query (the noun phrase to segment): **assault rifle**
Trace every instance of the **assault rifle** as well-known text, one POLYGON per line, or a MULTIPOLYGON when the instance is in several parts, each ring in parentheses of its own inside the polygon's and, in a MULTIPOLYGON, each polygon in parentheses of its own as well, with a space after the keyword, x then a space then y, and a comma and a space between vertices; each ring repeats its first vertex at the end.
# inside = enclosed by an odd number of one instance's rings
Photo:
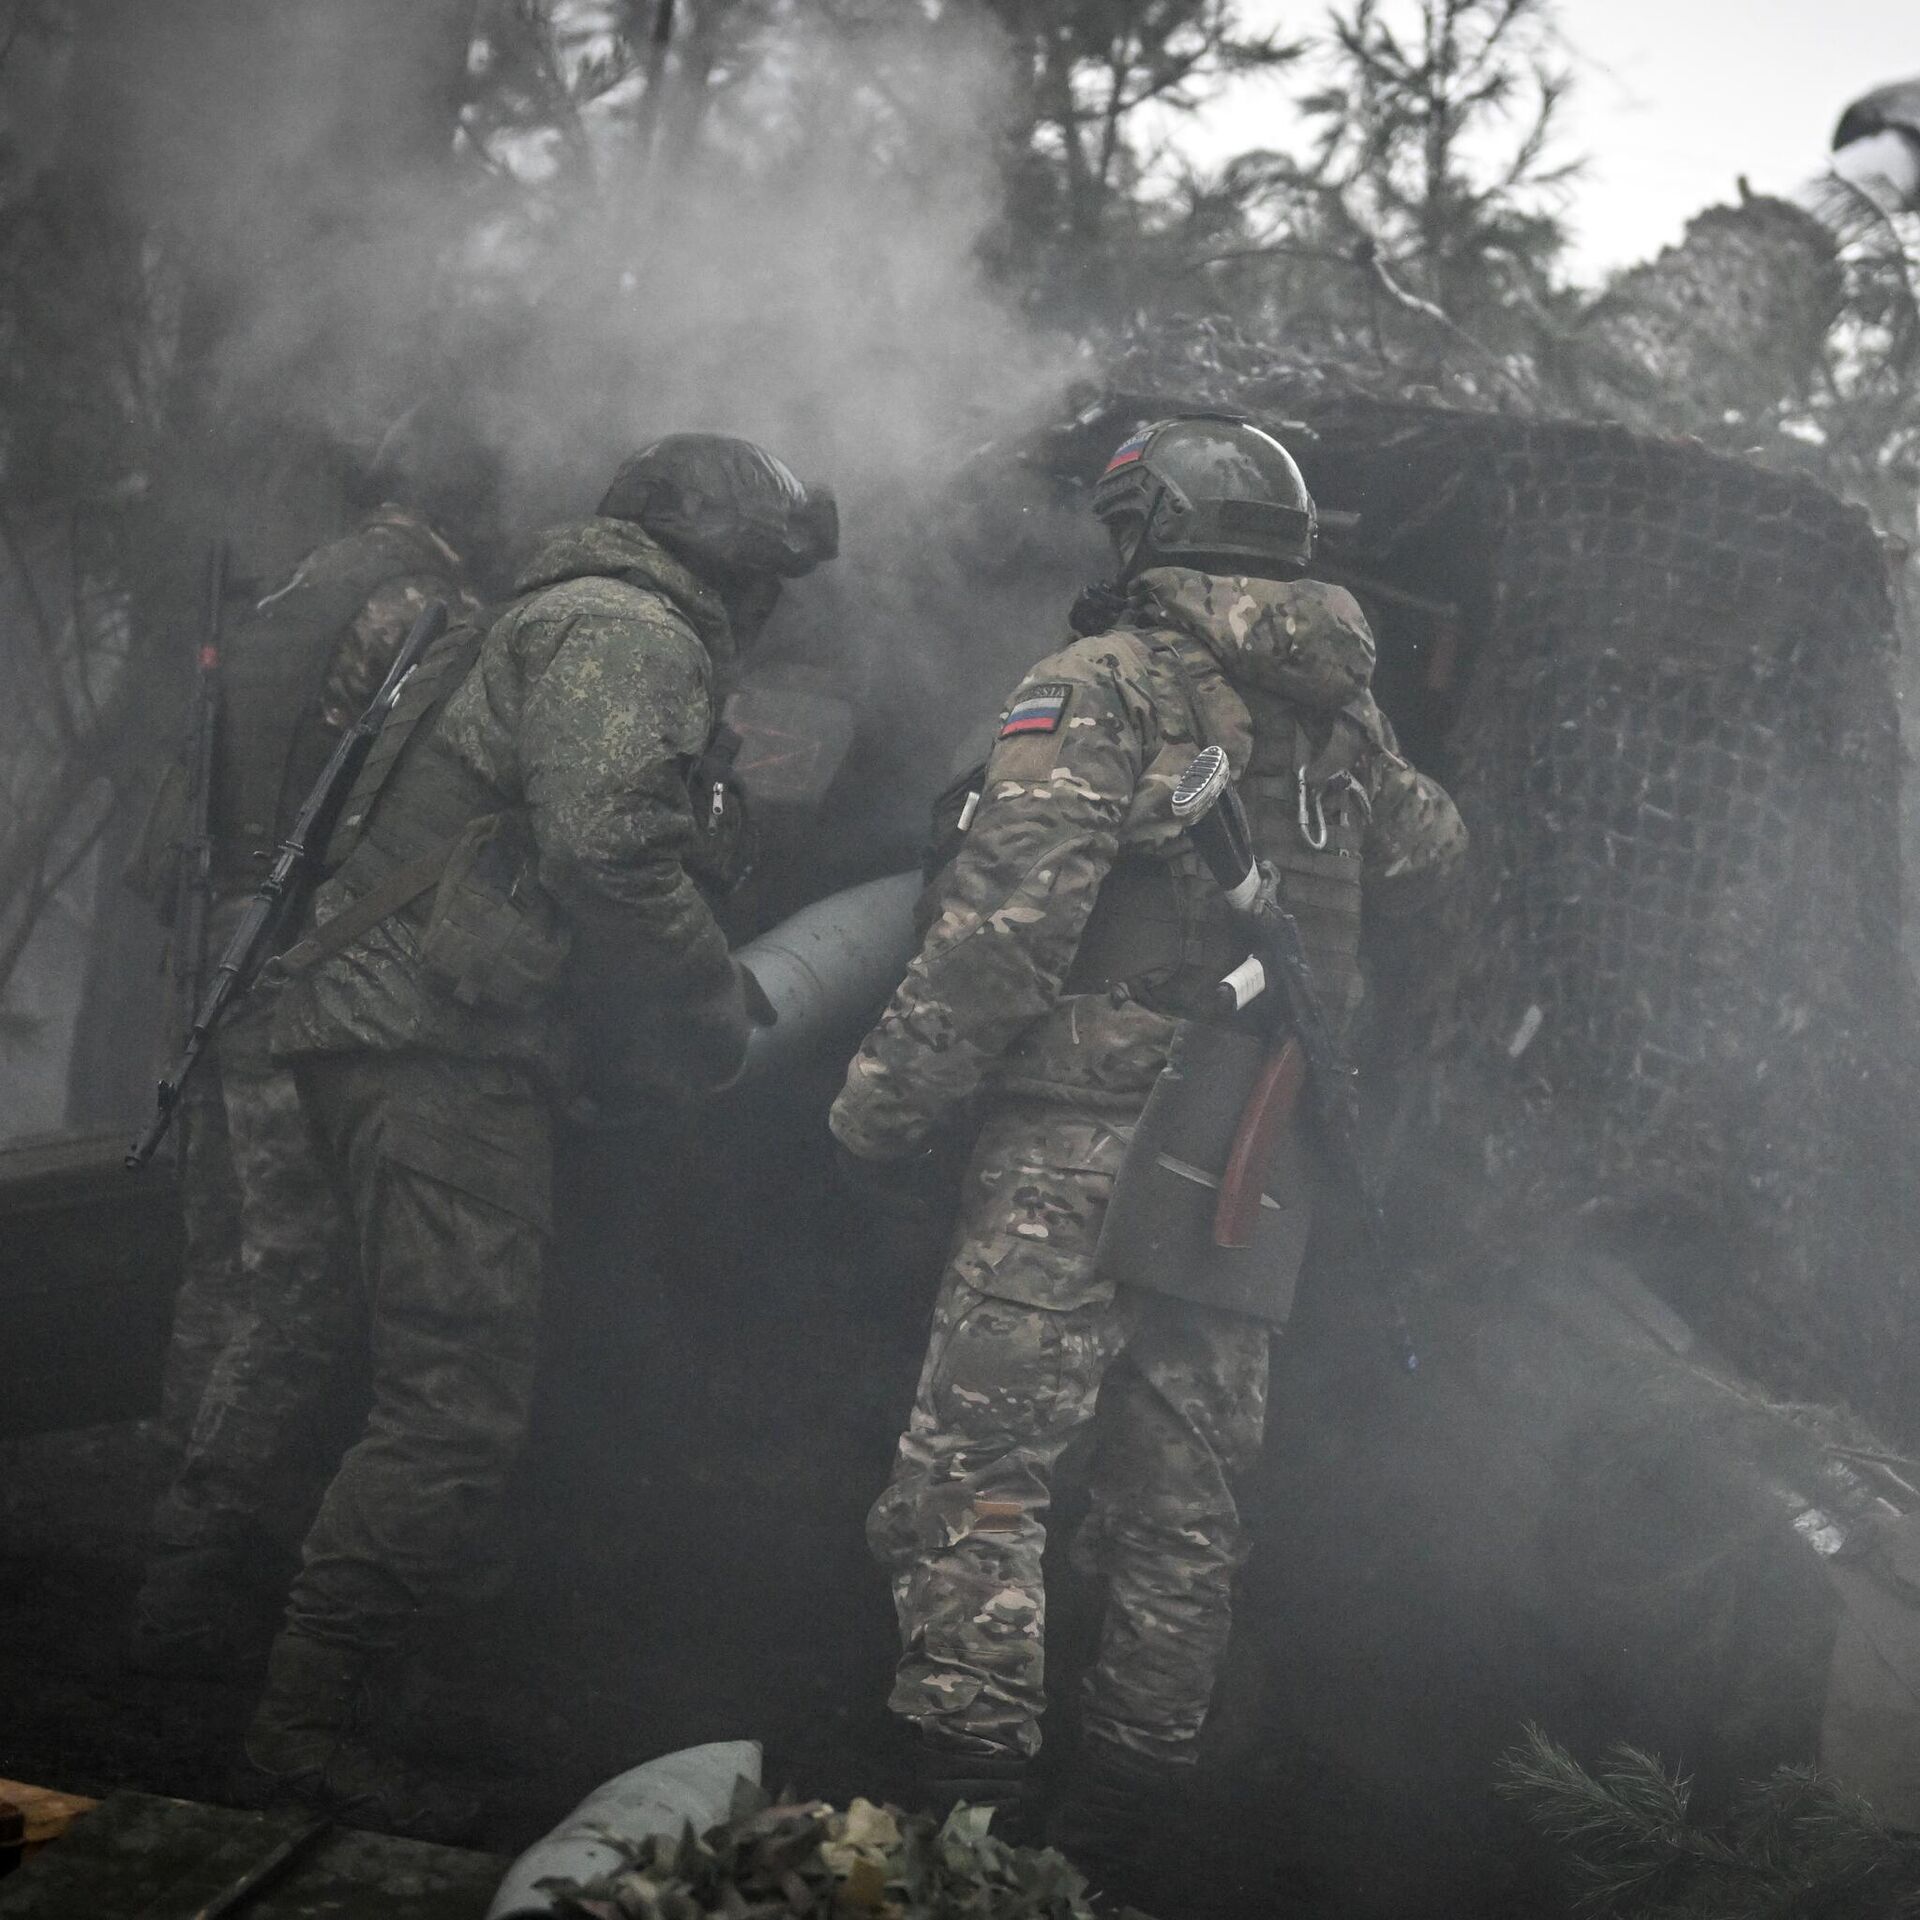
MULTIPOLYGON (((1384 1286, 1390 1256, 1384 1206, 1362 1142, 1357 1076, 1318 994, 1299 928, 1281 896, 1275 876, 1258 861, 1225 751, 1216 745, 1203 748, 1182 774, 1171 799, 1173 815, 1189 833, 1231 906, 1250 928, 1254 951, 1218 984, 1220 1010, 1237 1013, 1276 988, 1272 1025, 1273 1051, 1242 1112, 1221 1187, 1213 1238, 1222 1246, 1247 1245, 1271 1141, 1291 1109, 1303 1076, 1311 1082, 1326 1156, 1358 1215, 1371 1261, 1384 1286)), ((1404 1315, 1389 1289, 1386 1299, 1405 1368, 1413 1372, 1418 1363, 1404 1315)))
POLYGON ((186 827, 180 845, 175 909, 172 917, 178 998, 182 1011, 194 1009, 200 1000, 212 887, 212 840, 210 821, 216 730, 218 721, 228 563, 228 545, 223 538, 210 546, 207 565, 205 629, 196 656, 187 756, 186 827))
POLYGON ((202 996, 171 1074, 159 1081, 155 1117, 125 1158, 128 1170, 143 1168, 160 1145, 178 1108, 183 1089, 224 1012, 252 986, 265 962, 279 949, 309 890, 340 810, 409 673, 447 626, 446 605, 434 600, 417 617, 384 682, 360 717, 343 733, 279 847, 272 866, 249 903, 202 996))

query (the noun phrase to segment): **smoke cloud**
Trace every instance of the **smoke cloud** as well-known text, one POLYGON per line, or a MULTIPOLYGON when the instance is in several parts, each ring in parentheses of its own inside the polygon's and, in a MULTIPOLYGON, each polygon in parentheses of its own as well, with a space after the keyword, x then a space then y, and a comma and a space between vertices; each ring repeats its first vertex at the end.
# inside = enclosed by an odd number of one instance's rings
MULTIPOLYGON (((990 580, 998 543, 1031 530, 1046 504, 995 500, 991 534, 970 543, 953 482, 976 447, 1046 413, 1074 370, 1070 347, 1039 332, 985 281, 977 252, 1004 192, 999 162, 1011 75, 992 27, 955 9, 686 8, 661 71, 622 70, 612 0, 565 0, 546 15, 515 0, 329 1, 263 19, 231 0, 194 0, 162 11, 102 0, 117 20, 109 44, 86 45, 73 86, 90 109, 76 137, 108 198, 164 236, 173 359, 209 402, 220 432, 161 476, 236 541, 245 571, 270 578, 344 523, 351 484, 396 418, 425 400, 441 469, 487 466, 499 496, 476 545, 497 590, 512 549, 531 528, 589 511, 621 457, 661 432, 711 429, 752 435, 841 496, 844 557, 791 591, 764 644, 827 667, 867 715, 905 730, 917 809, 968 725, 984 720, 1024 665, 1059 642, 1062 603, 1037 604, 1029 579, 1002 605, 990 580)), ((1070 519, 1054 526, 1069 591, 1088 535, 1070 519)))

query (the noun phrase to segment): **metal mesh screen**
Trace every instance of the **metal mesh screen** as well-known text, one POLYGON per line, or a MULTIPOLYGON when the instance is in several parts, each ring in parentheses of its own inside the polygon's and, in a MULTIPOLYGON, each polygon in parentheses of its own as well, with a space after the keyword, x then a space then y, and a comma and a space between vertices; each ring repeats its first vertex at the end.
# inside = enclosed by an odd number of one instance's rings
POLYGON ((1472 876, 1457 907, 1459 971, 1449 996, 1426 1144, 1491 1175, 1495 1221, 1579 1209, 1691 1223, 1667 1278, 1698 1325, 1780 1392, 1848 1398, 1908 1430, 1916 1313, 1906 1278, 1920 1153, 1912 1137, 1914 1045, 1899 948, 1898 740, 1892 607, 1881 555, 1866 518, 1805 479, 1615 429, 1365 407, 1322 422, 1335 473, 1356 501, 1452 497, 1447 528, 1400 564, 1403 577, 1431 592, 1437 565, 1474 626, 1438 766, 1475 832, 1472 876))

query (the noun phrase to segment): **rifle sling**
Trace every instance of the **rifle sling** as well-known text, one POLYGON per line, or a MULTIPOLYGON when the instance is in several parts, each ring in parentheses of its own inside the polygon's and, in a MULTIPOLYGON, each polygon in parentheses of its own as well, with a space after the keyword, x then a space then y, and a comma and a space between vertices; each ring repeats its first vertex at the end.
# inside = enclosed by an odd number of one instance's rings
POLYGON ((386 878, 270 963, 277 977, 297 977, 341 953, 382 922, 405 907, 440 882, 461 835, 396 868, 386 878))

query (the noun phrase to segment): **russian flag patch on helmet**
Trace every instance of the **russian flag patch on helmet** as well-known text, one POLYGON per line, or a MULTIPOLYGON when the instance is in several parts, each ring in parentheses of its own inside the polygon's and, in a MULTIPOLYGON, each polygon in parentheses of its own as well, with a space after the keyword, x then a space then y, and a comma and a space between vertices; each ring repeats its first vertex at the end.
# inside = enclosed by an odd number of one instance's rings
POLYGON ((1103 472, 1103 476, 1135 462, 1141 458, 1151 437, 1151 428, 1138 433, 1123 443, 1113 454, 1103 472))
POLYGON ((1049 734, 1059 729, 1070 699, 1071 687, 1068 683, 1047 683, 1028 688, 1018 697, 1005 718, 998 734, 1000 739, 1032 734, 1049 734))

